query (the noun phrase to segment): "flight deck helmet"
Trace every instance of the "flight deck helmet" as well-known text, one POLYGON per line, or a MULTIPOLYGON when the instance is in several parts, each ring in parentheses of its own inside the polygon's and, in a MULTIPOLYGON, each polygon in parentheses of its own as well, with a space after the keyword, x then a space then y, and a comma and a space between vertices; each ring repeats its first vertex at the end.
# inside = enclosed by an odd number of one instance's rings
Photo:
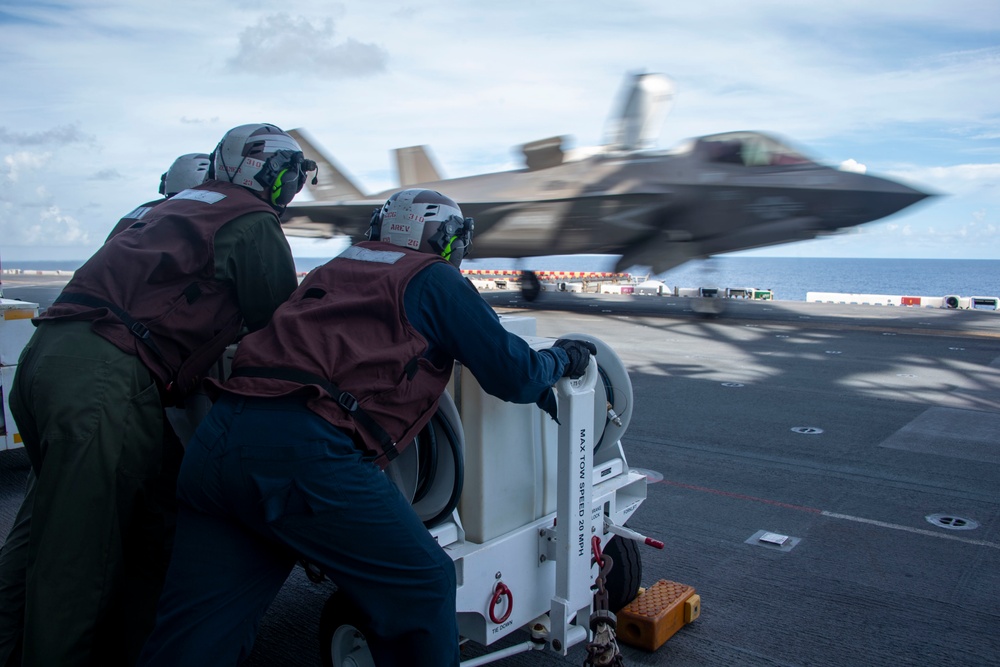
POLYGON ((201 184, 206 180, 211 162, 211 156, 201 153, 191 153, 178 157, 161 177, 159 193, 167 197, 172 196, 183 190, 194 187, 201 184))
POLYGON ((296 140, 276 126, 269 124, 246 124, 228 131, 214 151, 214 178, 231 182, 259 193, 261 197, 280 211, 286 207, 305 184, 308 171, 316 171, 317 166, 314 161, 304 158, 302 151, 296 140))
POLYGON ((414 188, 401 191, 390 196, 383 206, 374 210, 370 222, 369 239, 385 242, 441 256, 458 268, 471 247, 474 227, 474 219, 464 217, 460 208, 454 200, 434 190, 414 188))

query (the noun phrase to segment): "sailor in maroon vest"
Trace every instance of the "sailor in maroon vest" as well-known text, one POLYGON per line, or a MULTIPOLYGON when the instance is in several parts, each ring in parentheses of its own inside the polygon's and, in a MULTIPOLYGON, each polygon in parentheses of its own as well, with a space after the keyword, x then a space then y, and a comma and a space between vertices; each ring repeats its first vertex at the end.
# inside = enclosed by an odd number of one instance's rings
POLYGON ((137 207, 120 219, 107 237, 106 242, 122 231, 136 224, 145 224, 142 219, 155 207, 181 191, 201 185, 207 179, 211 166, 212 156, 201 153, 193 153, 179 156, 160 177, 159 192, 164 198, 147 202, 137 207))
POLYGON ((560 341, 550 350, 536 351, 502 327, 497 316, 457 268, 472 240, 473 223, 450 198, 431 190, 411 189, 396 193, 374 213, 369 241, 358 243, 310 274, 264 329, 241 340, 230 379, 220 386, 221 396, 188 445, 178 484, 179 514, 175 549, 154 630, 140 660, 140 665, 237 664, 248 656, 261 617, 299 558, 311 562, 336 583, 339 591, 360 610, 374 661, 379 667, 425 665, 446 667, 459 665, 455 570, 452 560, 432 538, 412 508, 381 468, 430 420, 458 359, 489 393, 507 401, 537 404, 555 417, 555 400, 551 387, 563 375, 582 376, 594 350, 581 341, 560 341))
POLYGON ((181 401, 243 328, 259 330, 297 286, 293 260, 277 216, 301 188, 313 163, 305 159, 294 139, 273 125, 255 124, 236 127, 225 135, 214 153, 214 178, 178 193, 145 213, 140 221, 110 238, 75 274, 51 307, 35 321, 37 328, 21 357, 9 402, 31 464, 27 494, 0 557, 0 662, 7 658, 23 638, 23 665, 133 665, 154 622, 156 601, 166 575, 175 518, 175 487, 181 452, 171 446, 163 406, 181 401))

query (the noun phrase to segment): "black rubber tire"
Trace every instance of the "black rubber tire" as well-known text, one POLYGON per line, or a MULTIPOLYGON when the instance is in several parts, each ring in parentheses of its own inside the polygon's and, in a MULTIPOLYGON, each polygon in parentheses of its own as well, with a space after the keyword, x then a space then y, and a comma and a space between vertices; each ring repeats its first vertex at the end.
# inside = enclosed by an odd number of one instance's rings
MULTIPOLYGON (((444 443, 449 449, 454 467, 454 474, 450 497, 446 505, 434 516, 422 522, 428 529, 433 528, 452 515, 453 510, 458 506, 464 486, 464 452, 451 422, 441 413, 440 409, 432 418, 432 422, 440 425, 447 435, 444 443)), ((440 454, 435 451, 435 467, 440 454)))
POLYGON ((411 504, 415 504, 424 498, 429 488, 433 486, 437 464, 437 453, 438 445, 432 423, 428 422, 421 431, 414 444, 419 447, 418 481, 411 504))
POLYGON ((614 562, 605 584, 608 595, 608 602, 609 610, 616 613, 634 599, 638 594, 641 585, 642 569, 639 545, 633 540, 615 536, 608 541, 603 553, 611 557, 614 562))
POLYGON ((361 613, 350 599, 336 590, 327 600, 321 613, 318 636, 321 661, 324 667, 342 667, 342 663, 334 661, 332 649, 335 635, 340 628, 347 632, 353 629, 355 635, 363 637, 364 633, 361 613))
POLYGON ((535 301, 538 297, 541 291, 541 284, 535 272, 533 271, 522 271, 521 276, 521 292, 522 296, 526 301, 531 302, 535 301))

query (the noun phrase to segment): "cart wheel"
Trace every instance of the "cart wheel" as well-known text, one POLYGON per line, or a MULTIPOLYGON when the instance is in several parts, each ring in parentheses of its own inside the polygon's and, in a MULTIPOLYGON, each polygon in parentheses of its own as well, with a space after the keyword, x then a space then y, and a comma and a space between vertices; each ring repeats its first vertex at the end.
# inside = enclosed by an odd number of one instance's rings
POLYGON ((320 656, 324 667, 376 667, 362 630, 361 615, 354 604, 344 595, 335 591, 328 599, 322 610, 319 627, 320 656))
POLYGON ((609 540, 602 552, 613 559, 613 566, 605 582, 605 587, 608 594, 608 604, 610 611, 616 613, 634 599, 638 595, 642 574, 641 557, 638 544, 633 540, 614 536, 609 540))

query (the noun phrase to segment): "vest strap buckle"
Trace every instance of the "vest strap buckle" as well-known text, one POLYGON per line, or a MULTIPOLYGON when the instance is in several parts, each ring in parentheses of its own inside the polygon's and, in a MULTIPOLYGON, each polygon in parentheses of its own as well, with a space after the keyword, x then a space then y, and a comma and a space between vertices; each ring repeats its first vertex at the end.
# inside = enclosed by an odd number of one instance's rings
POLYGON ((353 414, 359 409, 359 401, 351 394, 343 390, 336 398, 338 404, 348 412, 353 414))
POLYGON ((389 447, 383 447, 383 454, 382 454, 387 462, 393 461, 400 453, 397 447, 398 442, 393 442, 389 447))
POLYGON ((137 321, 133 321, 129 327, 129 331, 137 338, 144 341, 150 337, 150 330, 141 322, 137 321))

